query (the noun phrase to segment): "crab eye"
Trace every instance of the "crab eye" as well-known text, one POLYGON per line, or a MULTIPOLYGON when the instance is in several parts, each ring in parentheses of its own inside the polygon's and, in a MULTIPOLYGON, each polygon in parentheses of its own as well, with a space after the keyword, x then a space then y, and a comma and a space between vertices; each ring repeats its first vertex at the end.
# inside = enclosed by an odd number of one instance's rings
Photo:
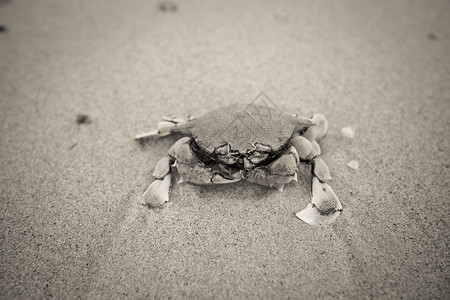
POLYGON ((230 145, 228 144, 225 145, 220 147, 216 149, 215 150, 215 151, 217 154, 226 155, 229 153, 230 153, 231 149, 230 145))

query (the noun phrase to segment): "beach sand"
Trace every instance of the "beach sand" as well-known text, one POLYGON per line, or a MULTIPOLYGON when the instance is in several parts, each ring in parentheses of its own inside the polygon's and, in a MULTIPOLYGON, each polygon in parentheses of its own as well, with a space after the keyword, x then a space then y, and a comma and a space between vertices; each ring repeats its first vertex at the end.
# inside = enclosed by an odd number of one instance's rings
POLYGON ((30 1, 0 1, 0 152, 1 226, 0 299, 76 298, 239 299, 399 299, 448 299, 450 292, 449 257, 450 97, 450 1, 179 1, 161 6, 158 1, 58 1, 54 0, 30 1), (153 167, 178 137, 169 137, 140 144, 133 140, 135 134, 152 129, 164 114, 196 112, 233 103, 248 103, 264 91, 282 111, 294 113, 322 112, 329 119, 330 130, 321 144, 324 158, 332 171, 331 185, 345 208, 336 223, 325 227, 308 226, 293 215, 310 201, 308 166, 302 166, 298 182, 288 184, 282 192, 245 182, 218 186, 176 185, 175 175, 170 202, 160 209, 150 209, 139 204, 139 197, 152 181, 153 167), (350 126, 356 134, 353 139, 342 137, 341 128, 350 126), (356 170, 346 166, 353 159, 360 164, 356 170))

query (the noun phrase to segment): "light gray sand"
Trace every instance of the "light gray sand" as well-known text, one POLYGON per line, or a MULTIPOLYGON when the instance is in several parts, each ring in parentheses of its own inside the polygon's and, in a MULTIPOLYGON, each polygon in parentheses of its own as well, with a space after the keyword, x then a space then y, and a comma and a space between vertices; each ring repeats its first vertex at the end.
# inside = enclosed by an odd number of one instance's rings
POLYGON ((450 1, 234 1, 179 1, 177 12, 162 12, 155 1, 11 1, 0 1, 0 21, 8 30, 0 34, 0 92, 1 298, 195 298, 440 298, 450 297, 449 257, 450 69, 450 1), (246 183, 218 187, 174 186, 170 204, 157 211, 139 206, 137 198, 151 182, 153 167, 177 138, 166 138, 141 146, 131 139, 135 134, 152 128, 163 114, 213 108, 232 102, 248 102, 264 90, 284 111, 320 111, 328 117, 331 131, 322 143, 323 157, 332 170, 332 186, 346 209, 335 225, 315 228, 297 220, 294 214, 310 201, 306 167, 301 181, 289 184, 282 192, 246 183), (340 128, 350 126, 357 132, 354 140, 342 138, 340 128), (76 125, 76 114, 88 114, 92 123, 76 125), (351 159, 360 162, 357 171, 345 166, 351 159))

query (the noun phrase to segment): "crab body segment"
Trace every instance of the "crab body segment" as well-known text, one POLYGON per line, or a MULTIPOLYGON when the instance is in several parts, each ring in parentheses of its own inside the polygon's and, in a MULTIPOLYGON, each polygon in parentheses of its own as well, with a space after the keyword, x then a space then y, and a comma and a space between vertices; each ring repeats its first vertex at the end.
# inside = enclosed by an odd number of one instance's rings
POLYGON ((267 106, 251 105, 231 105, 213 110, 197 118, 180 116, 166 117, 158 125, 158 129, 136 136, 136 139, 164 136, 173 133, 181 132, 189 136, 180 139, 169 149, 168 156, 161 159, 156 166, 154 173, 155 180, 145 192, 142 198, 144 203, 151 206, 161 205, 169 199, 170 178, 173 167, 176 167, 180 176, 180 182, 189 182, 195 184, 224 184, 245 180, 262 185, 276 188, 281 191, 286 184, 297 179, 297 166, 301 161, 312 165, 312 202, 303 210, 295 215, 306 222, 312 224, 328 224, 333 222, 342 211, 342 207, 335 193, 327 183, 331 179, 329 169, 320 156, 320 146, 316 142, 325 136, 328 126, 326 118, 319 113, 310 118, 298 117, 267 106))

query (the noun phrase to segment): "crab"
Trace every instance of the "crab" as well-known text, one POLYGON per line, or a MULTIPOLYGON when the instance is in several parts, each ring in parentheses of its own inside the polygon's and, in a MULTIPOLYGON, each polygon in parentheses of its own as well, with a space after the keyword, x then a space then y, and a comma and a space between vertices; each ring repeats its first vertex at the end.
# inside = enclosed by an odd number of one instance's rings
POLYGON ((281 192, 285 185, 292 181, 297 181, 298 163, 308 163, 311 167, 311 188, 312 200, 305 208, 295 214, 301 220, 311 225, 331 224, 336 220, 342 210, 342 206, 334 191, 328 184, 331 179, 329 168, 320 156, 321 150, 318 142, 326 135, 328 127, 327 119, 320 113, 309 118, 282 112, 268 105, 230 105, 210 111, 198 117, 177 115, 179 116, 164 117, 162 122, 158 123, 157 129, 136 136, 135 139, 141 140, 153 137, 161 137, 176 133, 187 135, 179 139, 170 148, 167 155, 159 160, 155 167, 153 175, 155 179, 142 195, 141 202, 151 207, 161 206, 169 200, 169 193, 173 168, 177 168, 181 181, 199 185, 210 185, 234 183, 243 180, 277 189, 281 192))

